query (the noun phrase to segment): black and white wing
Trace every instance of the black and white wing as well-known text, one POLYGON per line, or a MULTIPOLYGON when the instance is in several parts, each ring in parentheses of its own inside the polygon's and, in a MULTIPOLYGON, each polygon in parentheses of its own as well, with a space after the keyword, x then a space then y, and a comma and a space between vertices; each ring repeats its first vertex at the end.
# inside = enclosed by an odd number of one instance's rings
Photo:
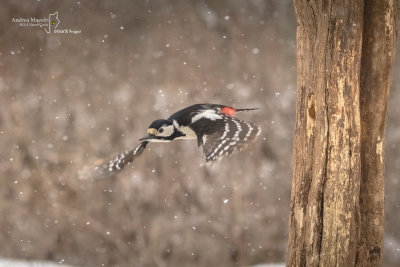
POLYGON ((220 114, 221 119, 217 119, 211 122, 209 120, 205 121, 200 120, 192 125, 191 126, 195 131, 196 133, 204 133, 200 135, 198 134, 198 144, 203 146, 203 150, 206 157, 206 161, 215 161, 220 157, 226 155, 230 155, 235 151, 240 151, 246 148, 248 144, 255 140, 261 131, 260 127, 248 122, 243 121, 225 114, 220 114), (202 127, 202 131, 198 129, 202 127))
POLYGON ((115 174, 120 171, 130 163, 137 157, 141 155, 145 149, 148 142, 143 140, 137 147, 131 149, 127 149, 123 152, 105 163, 97 166, 85 166, 79 173, 79 179, 98 178, 107 177, 115 174))
POLYGON ((147 141, 143 141, 136 147, 132 149, 128 149, 126 150, 122 153, 118 155, 108 162, 101 167, 105 169, 110 173, 113 173, 121 171, 124 167, 134 160, 134 158, 138 157, 142 154, 146 147, 148 143, 147 141))

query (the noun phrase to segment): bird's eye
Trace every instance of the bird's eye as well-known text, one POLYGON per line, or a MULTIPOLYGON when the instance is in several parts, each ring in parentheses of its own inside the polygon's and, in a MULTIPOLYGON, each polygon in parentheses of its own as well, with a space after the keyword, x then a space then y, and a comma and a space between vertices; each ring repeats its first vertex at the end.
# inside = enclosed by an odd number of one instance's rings
POLYGON ((164 129, 162 128, 161 127, 158 131, 159 133, 163 133, 164 129))

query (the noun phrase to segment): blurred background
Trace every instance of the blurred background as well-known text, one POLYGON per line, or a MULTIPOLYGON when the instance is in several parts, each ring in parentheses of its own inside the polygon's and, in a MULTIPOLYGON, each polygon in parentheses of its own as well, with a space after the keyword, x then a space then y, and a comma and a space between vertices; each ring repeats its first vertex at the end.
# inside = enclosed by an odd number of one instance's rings
MULTIPOLYGON (((292 145, 296 90, 296 22, 292 0, 206 1, 17 1, 5 0, 0 5, 0 257, 49 260, 79 266, 246 266, 261 263, 284 262, 287 244, 288 218, 292 169, 292 145), (240 114, 241 119, 259 124, 263 131, 258 140, 245 151, 209 166, 204 164, 204 157, 196 142, 184 141, 167 144, 151 144, 144 154, 118 176, 102 180, 80 179, 78 173, 84 167, 136 145, 154 119, 167 117, 174 112, 195 103, 219 103, 241 108, 260 107, 258 111, 240 114), (46 33, 41 27, 20 27, 12 18, 46 18, 57 10, 60 23, 56 28, 78 30, 77 34, 46 33)), ((386 228, 384 266, 392 266, 400 261, 400 194, 400 75, 399 54, 393 72, 393 85, 389 109, 386 138, 386 228)))

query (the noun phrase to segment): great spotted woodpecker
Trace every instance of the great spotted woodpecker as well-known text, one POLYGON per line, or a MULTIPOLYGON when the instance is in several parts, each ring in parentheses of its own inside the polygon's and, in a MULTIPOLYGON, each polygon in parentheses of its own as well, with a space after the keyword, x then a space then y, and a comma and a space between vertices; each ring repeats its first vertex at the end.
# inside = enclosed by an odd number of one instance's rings
POLYGON ((240 109, 236 109, 232 107, 218 104, 195 104, 174 113, 167 119, 161 119, 153 121, 147 129, 148 136, 138 139, 142 142, 136 148, 127 150, 114 158, 102 167, 110 173, 120 171, 130 162, 141 154, 149 142, 169 142, 176 139, 197 139, 198 147, 203 146, 203 150, 207 161, 213 161, 224 155, 230 155, 236 150, 241 151, 260 134, 261 128, 253 124, 235 118, 234 115, 238 112, 255 110, 257 108, 240 109))

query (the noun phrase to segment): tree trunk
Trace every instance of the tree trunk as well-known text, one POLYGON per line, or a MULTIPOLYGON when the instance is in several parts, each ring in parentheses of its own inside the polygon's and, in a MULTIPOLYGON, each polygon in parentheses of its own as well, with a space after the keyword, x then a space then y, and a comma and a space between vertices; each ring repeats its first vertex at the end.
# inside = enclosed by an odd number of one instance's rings
POLYGON ((362 0, 333 2, 317 0, 313 1, 294 0, 297 17, 297 106, 294 145, 294 171, 292 187, 289 244, 287 262, 287 266, 380 266, 383 247, 383 198, 384 194, 383 169, 383 138, 395 45, 397 2, 393 0, 372 1, 362 0))
POLYGON ((391 76, 396 44, 396 24, 398 13, 398 0, 369 0, 364 2, 364 18, 361 69, 360 111, 361 119, 361 173, 360 206, 361 219, 360 232, 360 237, 358 241, 357 262, 358 266, 376 266, 381 264, 383 246, 384 230, 384 157, 383 151, 384 145, 384 134, 388 101, 391 82, 391 76))

